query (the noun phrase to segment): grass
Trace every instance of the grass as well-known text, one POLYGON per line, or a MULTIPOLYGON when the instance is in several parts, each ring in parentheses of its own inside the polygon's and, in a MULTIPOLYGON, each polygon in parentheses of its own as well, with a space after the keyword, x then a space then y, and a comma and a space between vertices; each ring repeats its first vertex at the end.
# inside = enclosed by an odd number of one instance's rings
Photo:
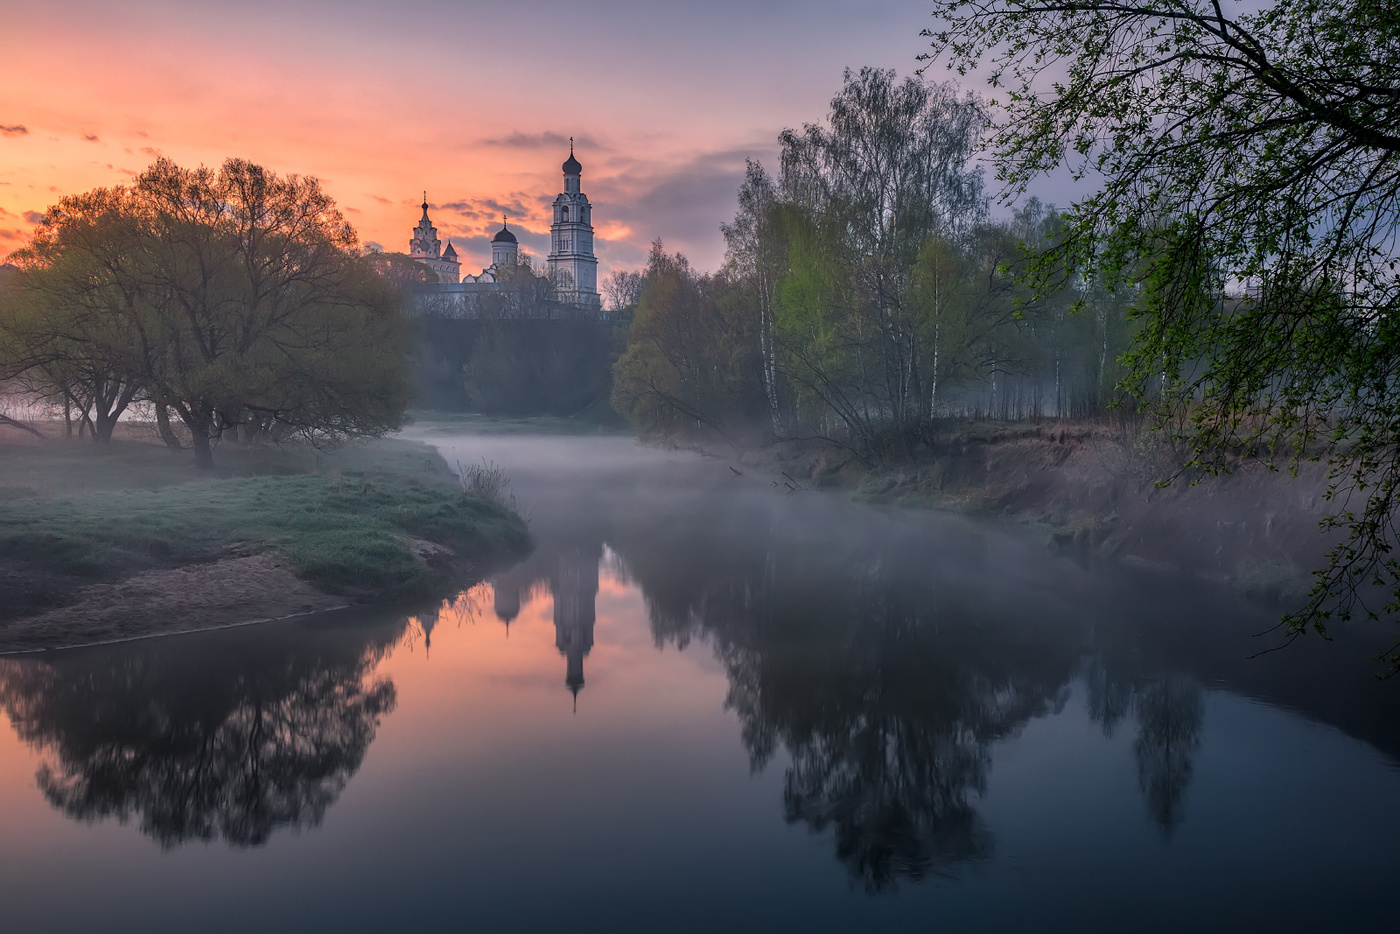
POLYGON ((423 593, 433 588, 454 562, 442 549, 451 549, 460 563, 487 564, 527 552, 530 538, 522 520, 503 503, 467 493, 434 450, 424 445, 390 440, 325 456, 306 450, 221 450, 216 475, 200 474, 158 447, 137 442, 100 446, 60 443, 0 452, 0 563, 55 574, 108 580, 144 570, 250 554, 273 554, 300 577, 327 591, 374 598, 423 593))

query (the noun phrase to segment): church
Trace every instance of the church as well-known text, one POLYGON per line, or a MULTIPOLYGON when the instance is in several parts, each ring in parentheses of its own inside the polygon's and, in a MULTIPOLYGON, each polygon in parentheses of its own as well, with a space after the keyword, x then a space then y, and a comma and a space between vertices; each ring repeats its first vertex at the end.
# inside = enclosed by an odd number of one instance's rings
MULTIPOLYGON (((550 246, 545 271, 552 288, 552 301, 562 309, 597 312, 601 306, 597 283, 597 260, 593 250, 592 205, 581 189, 582 164, 574 156, 572 139, 569 157, 562 165, 564 190, 554 199, 550 246)), ((420 288, 416 303, 418 312, 457 317, 476 317, 480 312, 482 297, 502 291, 502 273, 518 261, 518 240, 509 228, 507 217, 491 242, 491 264, 477 275, 463 275, 457 253, 450 241, 444 248, 430 219, 425 192, 422 215, 410 241, 409 256, 434 271, 439 283, 420 288)))

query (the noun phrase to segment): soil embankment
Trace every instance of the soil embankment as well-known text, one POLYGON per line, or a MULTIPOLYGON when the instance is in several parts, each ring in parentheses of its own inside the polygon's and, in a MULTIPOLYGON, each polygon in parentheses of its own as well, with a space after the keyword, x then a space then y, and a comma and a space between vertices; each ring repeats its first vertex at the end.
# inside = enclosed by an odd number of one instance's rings
POLYGON ((339 608, 350 604, 346 597, 325 593, 302 581, 268 555, 224 559, 200 565, 143 572, 118 581, 89 584, 76 590, 71 604, 0 625, 0 652, 21 652, 116 641, 181 632, 208 630, 339 608))
POLYGON ((845 453, 815 442, 778 445, 746 455, 745 462, 809 486, 851 489, 857 497, 878 502, 951 509, 977 515, 1007 518, 1042 530, 1050 547, 1088 558, 1113 559, 1146 570, 1190 574, 1226 584, 1245 594, 1271 601, 1293 601, 1306 592, 1331 542, 1317 527, 1326 512, 1326 482, 1322 466, 1306 463, 1296 478, 1256 462, 1242 461, 1229 475, 1192 479, 1179 473, 1179 459, 1152 437, 1144 439, 1094 424, 1004 425, 973 423, 945 432, 906 463, 871 471, 845 453), (1165 487, 1157 482, 1175 476, 1165 487))

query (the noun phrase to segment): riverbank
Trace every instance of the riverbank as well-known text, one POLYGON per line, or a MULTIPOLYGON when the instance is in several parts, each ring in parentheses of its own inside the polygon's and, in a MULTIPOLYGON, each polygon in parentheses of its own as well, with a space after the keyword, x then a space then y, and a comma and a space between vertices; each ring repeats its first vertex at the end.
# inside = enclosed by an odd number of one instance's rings
POLYGON ((933 442, 905 462, 877 468, 862 465, 855 457, 823 441, 786 442, 747 452, 736 461, 796 487, 845 491, 857 499, 906 507, 945 509, 975 516, 1015 521, 1040 531, 1050 548, 1085 559, 1115 560, 1146 571, 1192 574, 1273 604, 1293 603, 1306 593, 1331 541, 1317 528, 1326 511, 1324 469, 1306 463, 1297 478, 1255 462, 1240 462, 1230 475, 1205 478, 1194 486, 1183 476, 1162 488, 1157 482, 1178 472, 1180 460, 1158 439, 1098 423, 1008 423, 951 421, 933 442))
POLYGON ((24 651, 223 626, 365 603, 421 596, 476 581, 487 568, 527 553, 530 539, 523 520, 503 503, 464 492, 456 475, 431 446, 389 439, 326 454, 303 448, 221 448, 214 474, 195 472, 188 459, 142 440, 123 440, 104 446, 78 442, 0 444, 0 652, 24 651))

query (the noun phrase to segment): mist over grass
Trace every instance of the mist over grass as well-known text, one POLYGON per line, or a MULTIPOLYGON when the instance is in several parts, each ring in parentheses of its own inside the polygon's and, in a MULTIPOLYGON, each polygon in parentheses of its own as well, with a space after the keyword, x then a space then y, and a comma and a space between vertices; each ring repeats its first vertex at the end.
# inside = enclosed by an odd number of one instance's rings
POLYGON ((328 592, 378 598, 423 593, 436 584, 447 564, 481 564, 529 550, 529 536, 522 521, 504 505, 465 492, 439 456, 422 445, 388 442, 327 457, 308 451, 238 451, 223 459, 222 476, 212 478, 173 463, 174 458, 152 445, 129 443, 102 452, 70 445, 47 445, 7 451, 1 458, 8 484, 0 490, 0 564, 83 579, 115 579, 145 570, 257 554, 271 555, 299 577, 328 592))

